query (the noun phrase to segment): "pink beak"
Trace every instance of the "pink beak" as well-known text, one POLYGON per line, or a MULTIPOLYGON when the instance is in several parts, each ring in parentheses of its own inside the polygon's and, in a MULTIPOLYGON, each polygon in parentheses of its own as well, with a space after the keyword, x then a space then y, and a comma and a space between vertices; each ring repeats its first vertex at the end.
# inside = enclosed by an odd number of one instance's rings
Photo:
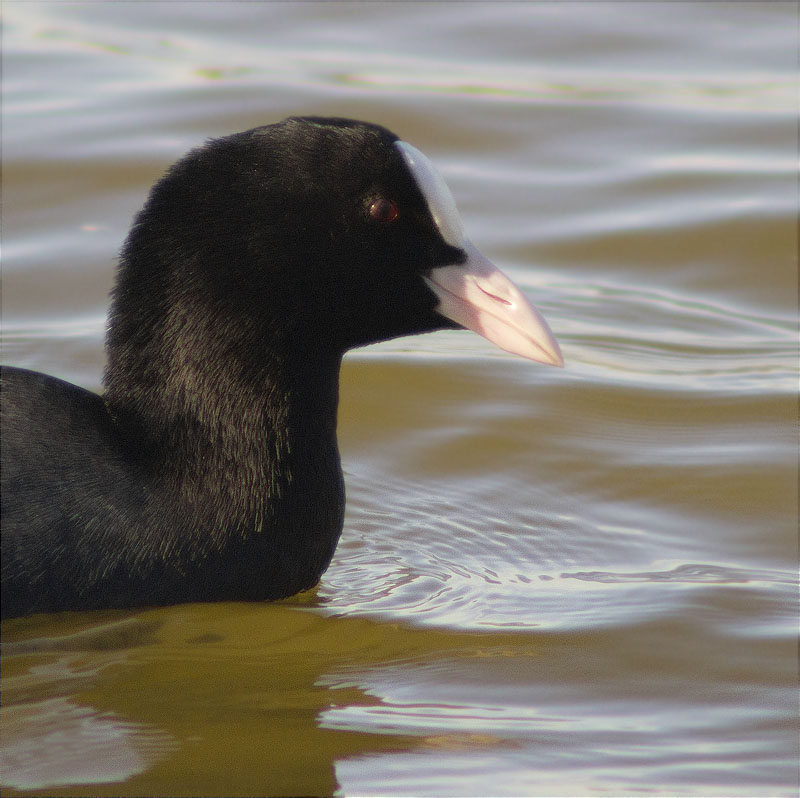
POLYGON ((559 346, 546 321, 514 283, 471 244, 466 240, 467 259, 465 263, 435 268, 425 280, 440 301, 436 309, 438 313, 483 336, 504 350, 544 364, 562 367, 564 362, 559 346))

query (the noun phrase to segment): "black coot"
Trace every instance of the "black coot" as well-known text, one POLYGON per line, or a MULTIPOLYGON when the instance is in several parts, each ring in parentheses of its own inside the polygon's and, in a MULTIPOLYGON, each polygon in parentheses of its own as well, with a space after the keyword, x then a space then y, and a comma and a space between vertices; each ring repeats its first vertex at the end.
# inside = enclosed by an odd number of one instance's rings
POLYGON ((399 336, 462 326, 472 328, 507 350, 558 366, 562 356, 546 324, 515 286, 466 239, 450 192, 424 155, 383 127, 348 119, 300 117, 215 140, 185 156, 154 186, 124 245, 110 313, 103 397, 44 374, 13 368, 3 369, 2 418, 2 610, 4 618, 42 612, 218 600, 263 600, 287 596, 315 585, 331 560, 343 523, 344 489, 336 438, 338 376, 342 354, 351 348, 399 336))

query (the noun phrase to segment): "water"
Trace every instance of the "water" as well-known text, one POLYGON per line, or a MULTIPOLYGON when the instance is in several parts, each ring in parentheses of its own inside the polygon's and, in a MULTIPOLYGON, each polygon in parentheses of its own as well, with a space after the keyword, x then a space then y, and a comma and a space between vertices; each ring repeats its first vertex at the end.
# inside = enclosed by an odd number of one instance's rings
POLYGON ((795 795, 797 791, 797 467, 795 437, 797 373, 797 5, 793 3, 472 3, 468 4, 248 3, 5 4, 3 41, 3 359, 99 389, 104 319, 116 252, 149 186, 173 160, 205 139, 300 113, 347 115, 384 123, 427 153, 445 172, 473 240, 520 283, 545 314, 563 346, 566 370, 546 369, 506 355, 473 334, 454 332, 394 341, 349 354, 343 371, 340 440, 348 487, 348 520, 335 560, 315 592, 271 605, 230 604, 34 617, 3 624, 3 794, 112 795, 795 795))

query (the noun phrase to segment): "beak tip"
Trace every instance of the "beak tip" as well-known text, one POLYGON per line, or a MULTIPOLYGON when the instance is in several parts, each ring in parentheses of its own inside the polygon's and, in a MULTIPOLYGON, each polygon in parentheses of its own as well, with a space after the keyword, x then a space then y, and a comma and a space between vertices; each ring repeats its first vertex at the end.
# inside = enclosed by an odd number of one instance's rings
POLYGON ((563 356, 559 348, 547 352, 547 358, 542 357, 536 358, 537 361, 545 365, 549 365, 558 368, 564 368, 565 364, 563 356))

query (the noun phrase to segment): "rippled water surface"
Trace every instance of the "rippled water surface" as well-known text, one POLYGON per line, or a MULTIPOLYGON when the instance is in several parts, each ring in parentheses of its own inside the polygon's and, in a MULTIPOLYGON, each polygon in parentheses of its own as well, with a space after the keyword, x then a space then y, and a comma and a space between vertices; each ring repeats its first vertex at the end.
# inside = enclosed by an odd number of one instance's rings
POLYGON ((4 795, 795 795, 797 791, 797 471, 795 438, 797 373, 797 3, 65 3, 5 2, 3 41, 3 360, 52 373, 94 389, 100 386, 104 318, 116 253, 151 183, 180 155, 203 140, 300 113, 354 116, 386 124, 438 162, 459 203, 470 237, 520 283, 552 324, 568 361, 563 372, 512 358, 471 333, 451 332, 395 341, 349 354, 342 375, 340 442, 348 486, 348 520, 335 560, 315 592, 271 605, 230 604, 34 617, 4 623, 2 739, 4 795))

